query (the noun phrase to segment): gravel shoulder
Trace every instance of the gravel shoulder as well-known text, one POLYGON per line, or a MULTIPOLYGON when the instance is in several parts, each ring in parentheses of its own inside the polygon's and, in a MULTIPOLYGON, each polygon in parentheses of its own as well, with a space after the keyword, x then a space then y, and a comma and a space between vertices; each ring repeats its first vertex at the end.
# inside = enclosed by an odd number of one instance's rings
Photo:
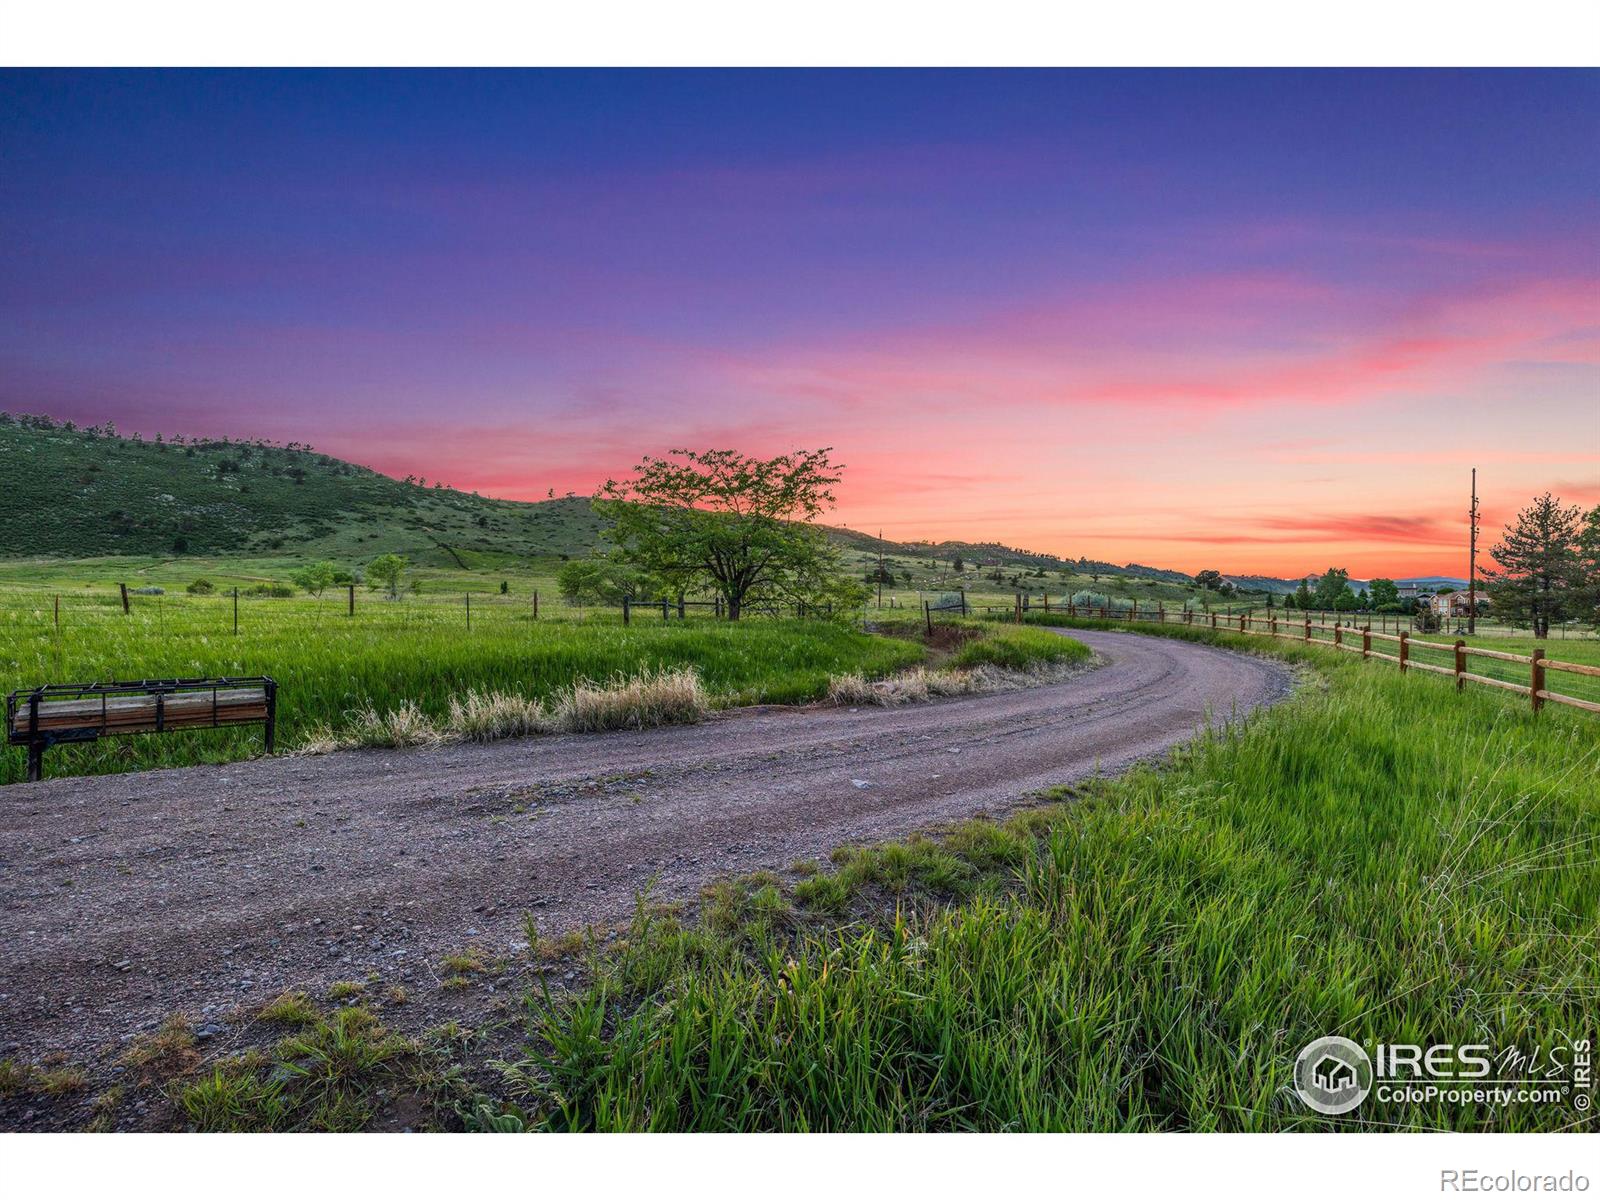
POLYGON ((0 788, 0 1055, 37 1059, 52 1052, 103 1069, 127 1040, 180 1010, 226 1035, 239 1010, 293 987, 318 995, 333 982, 376 974, 413 991, 418 1025, 445 1017, 471 998, 440 991, 435 964, 472 943, 503 956, 526 943, 523 914, 532 912, 542 935, 628 918, 641 888, 663 899, 693 898, 709 878, 822 856, 839 844, 885 839, 950 820, 1015 808, 1039 789, 1121 769, 1184 742, 1207 720, 1224 720, 1287 695, 1291 676, 1282 664, 1178 640, 1075 630, 1105 665, 1059 684, 898 708, 733 711, 698 726, 397 751, 364 751, 28 784, 0 788))

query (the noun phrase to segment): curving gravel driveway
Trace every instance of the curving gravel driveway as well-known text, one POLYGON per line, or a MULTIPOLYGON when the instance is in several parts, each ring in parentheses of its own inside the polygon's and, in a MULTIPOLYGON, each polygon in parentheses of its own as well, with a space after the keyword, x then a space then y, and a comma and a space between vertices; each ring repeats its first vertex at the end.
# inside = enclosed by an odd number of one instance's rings
POLYGON ((851 842, 885 838, 943 821, 1013 807, 1036 789, 1118 769, 1183 742, 1207 719, 1223 719, 1286 695, 1291 679, 1281 664, 1180 641, 1109 632, 1072 631, 1099 653, 1105 665, 1059 684, 896 709, 752 710, 728 714, 699 726, 402 751, 368 751, 16 785, 0 789, 0 1053, 34 1059, 52 1050, 103 1063, 119 1041, 179 1010, 226 1030, 229 1012, 289 987, 321 988, 369 973, 437 996, 431 963, 473 941, 500 952, 524 939, 522 913, 532 910, 543 933, 625 917, 648 879, 661 897, 690 897, 712 875, 778 866, 851 842))

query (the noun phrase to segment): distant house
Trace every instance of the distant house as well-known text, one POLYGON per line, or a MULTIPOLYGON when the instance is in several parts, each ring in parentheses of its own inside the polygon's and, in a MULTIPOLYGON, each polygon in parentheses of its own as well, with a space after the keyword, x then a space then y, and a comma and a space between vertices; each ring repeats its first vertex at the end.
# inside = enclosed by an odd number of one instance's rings
MULTIPOLYGON (((1468 592, 1457 591, 1442 595, 1434 595, 1428 600, 1432 609, 1442 617, 1464 617, 1470 614, 1471 608, 1468 592)), ((1480 614, 1487 609, 1487 598, 1480 594, 1477 599, 1478 607, 1480 614)))

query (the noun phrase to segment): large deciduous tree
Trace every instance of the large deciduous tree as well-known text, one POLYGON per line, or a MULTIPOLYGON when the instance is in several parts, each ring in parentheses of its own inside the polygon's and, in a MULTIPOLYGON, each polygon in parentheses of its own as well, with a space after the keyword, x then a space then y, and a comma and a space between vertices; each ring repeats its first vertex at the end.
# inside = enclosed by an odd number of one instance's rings
POLYGON ((1392 579, 1379 577, 1370 581, 1370 603, 1376 609, 1382 610, 1387 606, 1399 606, 1400 600, 1398 587, 1392 579))
POLYGON ((1496 613, 1515 623, 1530 626, 1536 637, 1547 637, 1551 621, 1563 619, 1576 598, 1573 593, 1578 556, 1579 507, 1565 507, 1547 491, 1519 513, 1515 521, 1504 528, 1501 541, 1490 550, 1500 569, 1486 572, 1489 593, 1496 613))
POLYGON ((680 593, 707 585, 722 596, 730 620, 737 620, 753 603, 795 601, 814 604, 856 596, 860 588, 844 579, 837 551, 814 521, 835 502, 832 490, 841 469, 823 448, 760 459, 725 450, 673 450, 668 458, 645 457, 627 481, 608 480, 594 499, 597 511, 613 523, 608 535, 623 559, 680 593))

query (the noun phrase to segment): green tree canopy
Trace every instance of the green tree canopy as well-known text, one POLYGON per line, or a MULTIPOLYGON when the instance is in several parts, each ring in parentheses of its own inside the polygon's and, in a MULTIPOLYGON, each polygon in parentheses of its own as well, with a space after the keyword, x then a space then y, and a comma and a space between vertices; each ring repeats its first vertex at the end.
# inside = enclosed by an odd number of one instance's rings
POLYGON ((1547 636, 1551 620, 1561 620, 1582 601, 1574 585, 1579 573, 1579 507, 1564 507, 1557 498, 1546 492, 1519 513, 1515 521, 1504 528, 1501 541, 1490 550, 1500 569, 1486 572, 1491 597, 1496 613, 1518 624, 1530 626, 1536 637, 1547 636))
POLYGON ((291 575, 292 582, 313 596, 319 596, 337 580, 338 568, 334 561, 322 560, 307 565, 291 575))
POLYGON ((376 557, 367 564, 366 577, 372 587, 386 586, 391 598, 397 598, 402 578, 409 565, 409 560, 404 556, 388 553, 376 557))
POLYGON ((1349 573, 1346 569, 1330 567, 1318 580, 1314 595, 1314 607, 1324 610, 1338 610, 1342 604, 1353 602, 1354 595, 1349 586, 1349 573))
POLYGON ((751 603, 797 601, 816 604, 837 599, 857 600, 864 590, 844 577, 838 552, 814 521, 835 502, 831 487, 839 481, 840 466, 830 461, 827 448, 758 459, 730 450, 673 450, 668 459, 645 457, 627 482, 607 481, 595 498, 595 510, 613 523, 609 533, 620 558, 682 594, 695 586, 710 586, 723 597, 730 620, 737 620, 751 603))
POLYGON ((557 575, 557 585, 563 597, 570 603, 578 605, 600 604, 613 605, 620 604, 624 597, 638 597, 648 589, 639 572, 625 564, 603 555, 596 555, 589 558, 571 560, 563 565, 557 575))

